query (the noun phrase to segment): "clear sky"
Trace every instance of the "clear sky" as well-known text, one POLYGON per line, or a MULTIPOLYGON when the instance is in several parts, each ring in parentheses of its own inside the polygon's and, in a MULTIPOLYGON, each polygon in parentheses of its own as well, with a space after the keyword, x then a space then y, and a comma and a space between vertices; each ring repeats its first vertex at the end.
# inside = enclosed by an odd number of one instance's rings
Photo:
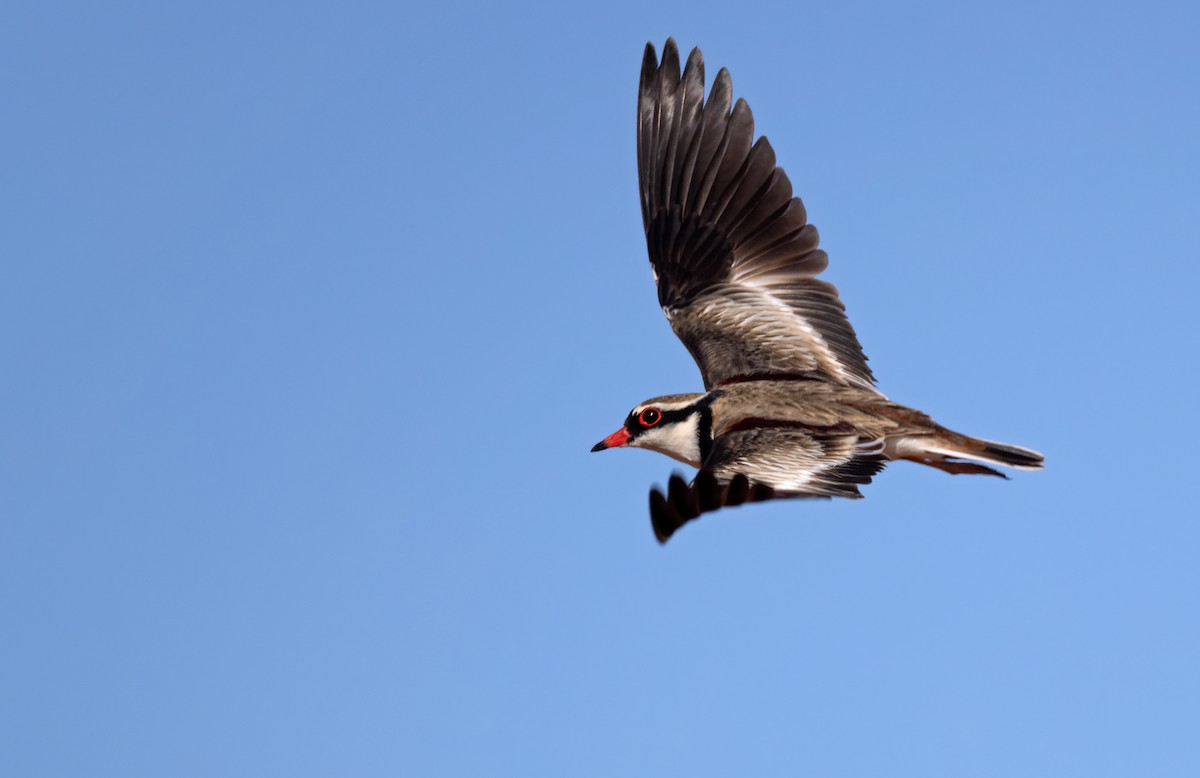
POLYGON ((1200 72, 1194 3, 739 4, 726 2, 589 4, 7 3, 0 16, 0 621, 0 774, 8 776, 729 776, 1187 776, 1200 774, 1200 513, 1195 509, 1200 72), (885 393, 963 431, 1043 450, 1049 468, 1005 482, 895 464, 866 489, 865 501, 767 503, 705 517, 659 548, 648 525, 647 490, 680 466, 651 452, 588 452, 643 398, 700 388, 699 374, 658 310, 641 230, 634 150, 636 85, 644 43, 702 47, 710 78, 726 65, 822 233, 830 268, 885 393))

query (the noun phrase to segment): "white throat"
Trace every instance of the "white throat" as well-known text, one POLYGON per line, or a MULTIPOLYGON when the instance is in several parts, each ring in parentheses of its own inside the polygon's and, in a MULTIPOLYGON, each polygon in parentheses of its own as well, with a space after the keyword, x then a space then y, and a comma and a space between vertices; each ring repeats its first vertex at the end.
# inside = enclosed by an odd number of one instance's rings
POLYGON ((643 432, 632 441, 631 446, 649 449, 666 455, 691 466, 699 468, 701 464, 701 456, 699 440, 699 425, 701 414, 696 412, 681 421, 660 426, 643 432))

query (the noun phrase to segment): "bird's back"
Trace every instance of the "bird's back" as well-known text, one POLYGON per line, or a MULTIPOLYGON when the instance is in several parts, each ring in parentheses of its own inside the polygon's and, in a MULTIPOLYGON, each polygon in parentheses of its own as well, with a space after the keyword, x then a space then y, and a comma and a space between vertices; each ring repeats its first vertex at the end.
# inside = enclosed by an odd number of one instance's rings
POLYGON ((713 402, 713 437, 753 428, 802 428, 816 431, 854 434, 865 439, 875 439, 918 431, 933 423, 925 415, 891 402, 878 392, 858 387, 841 385, 818 379, 771 380, 765 379, 728 384, 720 388, 721 395, 713 402))

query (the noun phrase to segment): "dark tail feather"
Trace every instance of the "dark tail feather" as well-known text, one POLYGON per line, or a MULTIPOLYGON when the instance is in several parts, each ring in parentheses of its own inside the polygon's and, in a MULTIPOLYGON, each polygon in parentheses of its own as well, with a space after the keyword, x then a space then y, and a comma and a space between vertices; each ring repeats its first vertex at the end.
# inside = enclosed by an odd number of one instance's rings
POLYGON ((890 444, 892 458, 906 459, 940 469, 953 474, 981 474, 1008 477, 987 465, 996 465, 1020 469, 1038 470, 1043 468, 1044 457, 1036 451, 1002 443, 974 438, 944 429, 940 429, 932 434, 906 436, 890 444))
POLYGON ((1011 467, 1026 469, 1042 469, 1044 461, 1043 455, 1035 451, 997 442, 975 439, 975 443, 982 444, 982 454, 990 459, 1011 467))

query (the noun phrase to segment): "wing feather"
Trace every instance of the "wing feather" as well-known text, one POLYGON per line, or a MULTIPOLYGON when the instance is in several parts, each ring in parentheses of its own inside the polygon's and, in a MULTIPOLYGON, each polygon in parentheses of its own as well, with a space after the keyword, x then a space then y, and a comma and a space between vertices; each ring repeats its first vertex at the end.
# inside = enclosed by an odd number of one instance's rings
POLYGON ((735 474, 743 474, 753 483, 760 483, 770 487, 778 494, 860 498, 859 485, 869 483, 872 476, 884 467, 883 439, 863 441, 855 434, 820 432, 800 428, 768 427, 743 430, 723 435, 714 442, 713 450, 703 466, 720 480, 730 480, 735 474))
POLYGON ((649 43, 643 60, 638 103, 638 161, 642 211, 650 258, 658 284, 659 299, 676 332, 696 358, 708 388, 748 375, 797 374, 871 388, 875 382, 834 286, 814 279, 829 263, 814 226, 807 223, 807 214, 766 137, 755 138, 754 116, 744 98, 735 101, 728 70, 720 69, 705 102, 703 57, 693 48, 681 73, 678 47, 668 38, 661 61, 649 43))
POLYGON ((724 435, 715 442, 714 449, 693 481, 688 485, 680 475, 672 475, 665 495, 655 488, 650 493, 650 510, 652 526, 659 541, 665 543, 681 526, 705 513, 747 502, 795 498, 862 497, 858 487, 868 483, 886 464, 883 439, 865 441, 852 434, 831 434, 802 429, 773 427, 749 429, 724 435))

